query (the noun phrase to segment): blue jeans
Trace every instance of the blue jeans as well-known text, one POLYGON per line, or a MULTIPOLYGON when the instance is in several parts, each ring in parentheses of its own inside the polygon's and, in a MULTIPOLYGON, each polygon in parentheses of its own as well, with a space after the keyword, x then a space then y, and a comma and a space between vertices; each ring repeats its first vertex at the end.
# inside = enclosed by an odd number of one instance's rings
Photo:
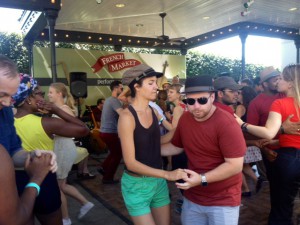
POLYGON ((184 202, 182 208, 181 221, 183 225, 236 225, 238 224, 239 214, 239 206, 232 207, 230 206, 203 206, 192 202, 185 198, 184 197, 184 202))
POLYGON ((275 150, 278 154, 276 159, 272 164, 269 171, 270 185, 271 209, 268 222, 269 225, 292 225, 294 224, 292 220, 293 214, 294 200, 298 192, 300 179, 300 150, 298 149, 285 147, 278 150, 275 150))

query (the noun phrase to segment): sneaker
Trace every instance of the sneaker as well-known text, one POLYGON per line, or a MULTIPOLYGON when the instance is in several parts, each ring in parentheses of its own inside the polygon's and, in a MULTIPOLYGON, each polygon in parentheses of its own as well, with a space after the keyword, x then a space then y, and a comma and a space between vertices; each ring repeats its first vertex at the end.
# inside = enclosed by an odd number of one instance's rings
POLYGON ((94 206, 94 204, 90 202, 87 203, 80 208, 80 213, 79 211, 78 219, 80 219, 86 215, 94 206))
POLYGON ((63 225, 71 225, 72 223, 70 219, 71 218, 65 218, 67 219, 65 219, 63 218, 62 222, 63 220, 63 225))

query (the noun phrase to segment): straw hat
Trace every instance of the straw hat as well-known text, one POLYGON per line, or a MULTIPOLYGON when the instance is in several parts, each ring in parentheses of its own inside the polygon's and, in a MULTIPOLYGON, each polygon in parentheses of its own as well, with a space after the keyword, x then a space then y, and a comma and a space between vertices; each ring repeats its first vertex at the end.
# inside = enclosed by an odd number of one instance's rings
POLYGON ((273 77, 279 76, 280 74, 281 73, 272 66, 269 67, 267 67, 263 69, 260 73, 260 79, 261 83, 264 82, 273 77))

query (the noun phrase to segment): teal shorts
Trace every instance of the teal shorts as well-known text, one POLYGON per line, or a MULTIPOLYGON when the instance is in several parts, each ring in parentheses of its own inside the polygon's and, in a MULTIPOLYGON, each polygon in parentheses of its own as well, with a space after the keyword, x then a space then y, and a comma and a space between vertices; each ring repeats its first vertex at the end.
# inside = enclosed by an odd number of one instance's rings
POLYGON ((138 216, 145 215, 151 213, 151 208, 157 208, 165 206, 170 204, 169 192, 166 180, 162 178, 149 177, 145 176, 139 177, 132 176, 124 172, 121 180, 121 184, 122 194, 125 204, 130 216, 138 216))

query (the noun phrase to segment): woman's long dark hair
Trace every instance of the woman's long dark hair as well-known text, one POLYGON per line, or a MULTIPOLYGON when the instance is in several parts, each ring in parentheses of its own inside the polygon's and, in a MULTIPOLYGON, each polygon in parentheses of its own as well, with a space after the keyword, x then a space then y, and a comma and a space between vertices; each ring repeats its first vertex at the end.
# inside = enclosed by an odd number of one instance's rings
POLYGON ((253 88, 248 86, 244 86, 241 90, 241 92, 243 99, 243 104, 245 107, 247 109, 250 103, 257 95, 257 94, 253 88))

